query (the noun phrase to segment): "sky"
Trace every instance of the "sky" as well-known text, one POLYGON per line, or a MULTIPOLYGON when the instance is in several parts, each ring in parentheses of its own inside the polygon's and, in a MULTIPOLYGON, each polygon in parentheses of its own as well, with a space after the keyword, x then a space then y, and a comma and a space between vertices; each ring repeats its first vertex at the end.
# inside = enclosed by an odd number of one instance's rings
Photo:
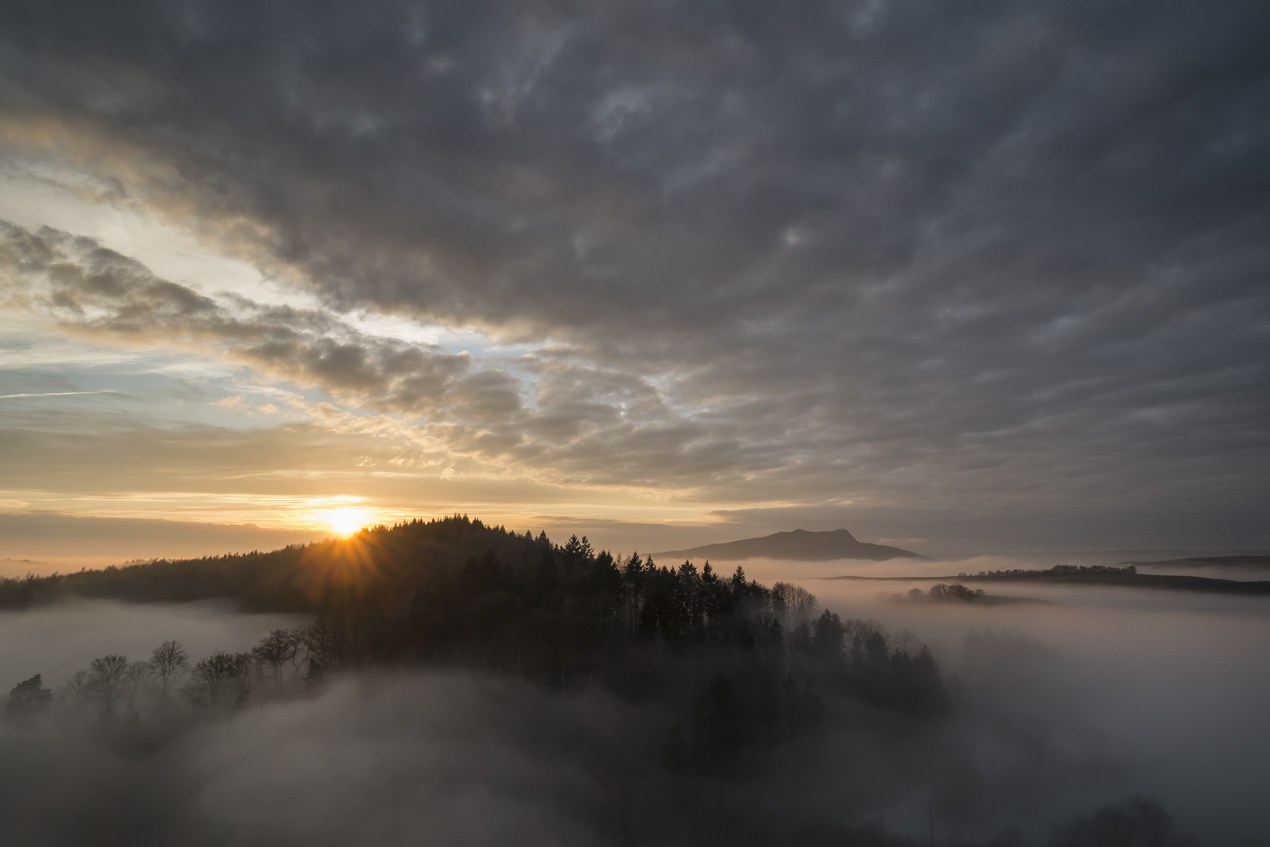
POLYGON ((1093 549, 1270 549, 1270 54, 1263 48, 1270 7, 1256 2, 971 2, 576 2, 346 3, 11 0, 0 7, 0 557, 75 561, 282 545, 351 525, 463 512, 514 528, 583 534, 616 549, 669 549, 790 529, 850 528, 859 538, 941 556, 1093 549))

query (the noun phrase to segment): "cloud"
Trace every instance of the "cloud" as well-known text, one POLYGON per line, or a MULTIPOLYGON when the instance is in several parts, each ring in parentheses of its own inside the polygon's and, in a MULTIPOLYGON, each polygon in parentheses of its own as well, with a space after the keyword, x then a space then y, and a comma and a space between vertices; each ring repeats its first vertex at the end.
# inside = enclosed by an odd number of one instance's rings
MULTIPOLYGON (((2 260, 10 300, 44 309, 64 327, 141 344, 162 343, 205 348, 307 386, 317 385, 350 396, 366 405, 426 414, 442 406, 445 393, 463 380, 471 358, 362 335, 332 315, 313 310, 263 306, 236 294, 213 298, 154 276, 143 265, 99 246, 95 241, 47 229, 35 233, 4 223, 2 260)), ((473 393, 487 392, 488 376, 482 376, 473 393)), ((217 401, 226 409, 242 397, 217 401)))
MULTIPOLYGON (((333 313, 258 304, 240 295, 209 296, 154 276, 141 264, 101 247, 97 242, 46 228, 37 233, 0 222, 0 266, 9 300, 55 321, 62 329, 127 343, 185 348, 246 364, 265 376, 323 390, 346 407, 388 414, 391 418, 366 417, 329 404, 300 405, 310 418, 334 430, 396 435, 454 453, 494 462, 508 462, 547 476, 638 485, 663 482, 670 477, 727 472, 741 458, 716 450, 717 436, 668 405, 656 388, 640 377, 567 361, 560 352, 527 353, 507 364, 533 380, 527 390, 516 376, 487 362, 483 368, 467 353, 446 353, 435 346, 362 333, 333 313), (624 473, 638 464, 646 467, 637 477, 624 473)), ((211 403, 226 411, 243 407, 244 396, 236 393, 211 403)))
MULTIPOLYGON (((730 4, 470 4, 446 10, 385 1, 360 16, 281 5, 155 13, 147 3, 63 3, 6 6, 2 141, 11 159, 90 172, 114 202, 137 205, 282 278, 301 281, 333 311, 229 317, 221 304, 155 283, 140 285, 113 316, 112 332, 146 334, 145 316, 181 323, 189 341, 211 333, 237 357, 385 409, 446 418, 452 450, 551 472, 566 483, 664 486, 713 505, 858 500, 928 506, 1092 503, 1185 513, 1202 504, 1264 502, 1270 443, 1260 422, 1269 416, 1264 191, 1270 68, 1257 36, 1270 22, 1260 5, 1224 0, 1199 12, 1186 3, 1054 4, 813 3, 793 10, 730 4), (507 366, 329 332, 348 308, 409 315, 536 347, 523 366, 533 389, 507 366)), ((121 295, 103 278, 61 305, 91 325, 93 303, 121 295)), ((96 257, 114 281, 133 273, 117 260, 96 257)))

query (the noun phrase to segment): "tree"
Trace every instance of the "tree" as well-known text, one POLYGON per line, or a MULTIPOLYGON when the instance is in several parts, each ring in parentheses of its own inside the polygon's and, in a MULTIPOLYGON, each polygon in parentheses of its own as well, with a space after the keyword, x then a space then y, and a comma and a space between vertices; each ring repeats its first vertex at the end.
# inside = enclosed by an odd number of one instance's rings
POLYGON ((818 655, 829 661, 836 662, 841 660, 843 653, 843 644, 845 628, 838 615, 826 609, 816 621, 814 629, 814 646, 818 655))
POLYGON ((149 664, 151 675, 160 682, 161 697, 167 698, 169 686, 183 675, 189 667, 189 659, 188 654, 180 643, 174 640, 164 642, 153 650, 149 664))
POLYGON ((586 536, 580 539, 574 534, 561 549, 566 566, 575 567, 591 560, 594 556, 594 550, 586 536))
POLYGON ((147 661, 137 660, 130 663, 124 671, 122 682, 122 686, 126 699, 127 707, 130 712, 136 710, 137 697, 150 675, 150 666, 147 661))
POLYGON ((207 704, 214 706, 230 695, 234 695, 235 699, 242 697, 250 680, 250 655, 245 653, 234 654, 218 650, 211 656, 200 661, 194 665, 192 675, 201 693, 205 695, 207 704))
POLYGON ((118 654, 109 654, 92 660, 89 667, 89 683, 93 692, 102 703, 106 713, 112 712, 114 703, 124 679, 129 664, 126 657, 118 654))
POLYGON ((326 615, 320 615, 305 631, 305 645, 310 656, 316 657, 323 666, 337 668, 345 658, 349 644, 349 634, 345 619, 326 615))
POLYGON ((863 668, 865 661, 865 645, 875 633, 881 637, 885 648, 886 635, 881 624, 873 620, 849 619, 843 623, 845 637, 850 646, 850 663, 859 670, 863 668))
POLYGON ((774 611, 779 614, 783 613, 786 617, 785 622, 787 626, 793 626, 808 616, 815 607, 817 602, 815 596, 802 587, 783 582, 778 582, 773 585, 772 590, 774 611))
POLYGON ((91 694, 90 680, 88 671, 84 669, 79 669, 73 673, 66 684, 66 692, 69 697, 81 704, 85 703, 91 694))
POLYGON ((276 685, 281 688, 282 680, 281 672, 283 665, 290 662, 294 657, 299 648, 299 643, 294 634, 290 631, 275 629, 266 636, 252 649, 253 653, 272 669, 276 685))
POLYGON ((324 685, 325 679, 325 670, 320 661, 315 657, 310 657, 308 661, 308 667, 303 679, 306 692, 313 693, 320 691, 324 685))
POLYGON ((305 628, 297 628, 288 633, 294 645, 295 649, 289 659, 294 671, 293 678, 298 679, 302 669, 309 658, 311 651, 309 647, 305 628))
POLYGON ((623 567, 623 578, 629 585, 637 588, 642 585, 644 573, 643 562, 637 551, 628 558, 623 567))
POLYGON ((5 705, 6 716, 15 721, 26 721, 47 710, 52 700, 53 692, 43 686, 40 673, 17 684, 10 692, 5 705))
POLYGON ((983 589, 972 590, 960 584, 949 585, 941 583, 931 587, 929 595, 932 599, 941 600, 954 600, 966 602, 972 602, 984 595, 983 589))

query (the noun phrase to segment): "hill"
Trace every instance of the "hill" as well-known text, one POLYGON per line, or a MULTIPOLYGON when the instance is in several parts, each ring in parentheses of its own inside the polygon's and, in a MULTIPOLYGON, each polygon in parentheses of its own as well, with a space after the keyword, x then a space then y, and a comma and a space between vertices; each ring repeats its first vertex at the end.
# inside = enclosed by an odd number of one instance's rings
POLYGON ((841 559, 861 559, 879 561, 900 558, 929 560, 924 556, 898 548, 858 541, 847 529, 819 532, 799 530, 777 533, 762 537, 701 546, 689 549, 656 553, 657 558, 690 559, 698 558, 725 561, 758 558, 768 558, 798 561, 827 561, 841 559))
POLYGON ((1147 561, 1131 561, 1122 563, 1148 567, 1195 568, 1220 568, 1250 570, 1270 570, 1270 555, 1225 555, 1181 558, 1147 561))
POLYGON ((848 575, 824 578, 830 580, 875 581, 912 581, 955 580, 959 583, 990 581, 1000 582, 1140 588, 1254 596, 1270 596, 1270 581, 1241 581, 1193 576, 1146 574, 1137 573, 1134 564, 1121 568, 1097 565, 1093 566, 1078 566, 1060 565, 1046 570, 1032 569, 1020 569, 986 572, 975 574, 960 573, 955 576, 905 576, 871 577, 848 575))
MULTIPOLYGON (((68 598, 105 598, 133 602, 180 602, 216 598, 234 599, 245 610, 308 613, 313 623, 298 633, 274 632, 260 650, 304 640, 310 680, 330 671, 370 666, 459 668, 536 680, 552 687, 598 685, 681 718, 663 746, 676 767, 712 776, 764 765, 776 745, 813 730, 831 714, 856 714, 867 705, 893 723, 898 716, 917 722, 944 712, 948 702, 930 649, 890 641, 875 622, 844 620, 826 609, 816 617, 816 598, 801 588, 779 582, 768 588, 746 577, 741 567, 727 578, 706 565, 656 566, 650 557, 616 557, 575 536, 558 546, 545 535, 518 534, 462 516, 364 530, 351 537, 268 552, 138 564, 55 576, 0 580, 0 609, 21 609, 68 598)), ((218 654, 225 668, 251 667, 252 655, 218 654)))

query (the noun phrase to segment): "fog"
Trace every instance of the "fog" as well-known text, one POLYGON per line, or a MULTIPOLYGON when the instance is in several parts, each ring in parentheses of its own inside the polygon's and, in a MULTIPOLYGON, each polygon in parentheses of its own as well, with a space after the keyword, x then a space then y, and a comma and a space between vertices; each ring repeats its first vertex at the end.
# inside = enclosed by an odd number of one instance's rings
POLYGON ((144 760, 112 754, 83 739, 33 731, 2 730, 0 815, 17 822, 23 844, 80 844, 90 833, 108 843, 161 844, 598 844, 586 817, 598 791, 613 789, 596 783, 598 753, 621 745, 603 731, 618 723, 617 706, 597 695, 550 698, 528 686, 496 683, 440 674, 347 678, 315 698, 258 706, 209 724, 144 760))
MULTIPOLYGON (((794 578, 842 617, 876 618, 893 632, 907 630, 932 647, 946 675, 955 674, 965 710, 962 727, 974 744, 982 795, 976 800, 995 817, 1024 824, 1041 812, 1052 820, 1139 791, 1156 797, 1193 833, 1209 844, 1259 843, 1270 822, 1264 796, 1270 781, 1270 727, 1264 708, 1270 701, 1270 602, 1266 598, 1201 595, 1192 592, 979 582, 988 594, 1044 600, 1046 605, 898 604, 881 596, 931 588, 932 579, 869 581, 824 579, 830 573, 859 576, 930 575, 1037 566, 1029 562, 994 558, 955 563, 801 563, 746 561, 746 572, 764 581, 812 573, 814 578, 794 578), (968 632, 997 633, 994 645, 968 646, 968 632)), ((1175 572, 1218 577, 1209 568, 1175 572)))
POLYGON ((0 685, 5 693, 14 683, 40 672, 47 687, 62 686, 73 672, 84 667, 95 657, 108 653, 120 653, 132 659, 147 659, 153 647, 171 638, 182 642, 195 660, 218 650, 248 650, 272 629, 294 627, 307 620, 302 616, 271 614, 236 614, 231 602, 199 602, 176 605, 130 605, 106 600, 74 600, 30 611, 0 613, 0 685))
MULTIPOLYGON (((924 843, 932 817, 937 844, 954 844, 1016 827, 1033 844, 1044 844, 1050 826, 1137 793, 1155 796, 1203 845, 1252 845, 1269 824, 1262 796, 1270 777, 1270 730, 1262 713, 1270 697, 1270 606, 1265 600, 1144 591, 990 584, 987 592, 1049 601, 1015 606, 895 601, 882 596, 929 588, 931 581, 829 581, 823 565, 746 561, 746 572, 764 581, 794 578, 842 616, 877 619, 897 641, 906 633, 932 647, 954 699, 954 715, 932 730, 903 741, 830 728, 813 746, 791 746, 774 766, 779 780, 688 787, 661 769, 657 754, 671 716, 584 685, 554 692, 522 681, 446 672, 387 671, 341 676, 316 693, 203 718, 160 749, 141 753, 121 747, 99 728, 71 727, 55 715, 33 728, 0 724, 0 814, 23 844, 119 843, 142 844, 529 844, 702 843, 687 822, 691 810, 728 809, 736 815, 709 815, 735 843, 773 843, 774 832, 808 832, 802 843, 816 843, 816 820, 862 825, 874 822, 924 843)), ((236 614, 221 605, 129 606, 107 602, 79 602, 0 616, 0 687, 41 672, 52 687, 106 651, 141 657, 163 639, 179 638, 196 660, 216 649, 245 650, 271 628, 297 625, 296 617, 236 614)), ((906 563, 906 568, 946 575, 946 563, 906 563)), ((836 571, 880 571, 882 567, 834 564, 836 571)))

